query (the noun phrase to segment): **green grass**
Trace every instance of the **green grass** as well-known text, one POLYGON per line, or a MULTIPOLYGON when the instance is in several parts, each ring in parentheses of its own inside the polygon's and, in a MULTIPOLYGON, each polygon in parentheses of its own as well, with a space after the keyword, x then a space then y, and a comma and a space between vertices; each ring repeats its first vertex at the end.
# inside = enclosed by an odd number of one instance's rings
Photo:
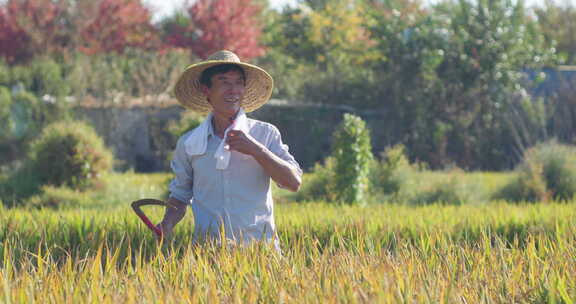
POLYGON ((473 184, 487 193, 492 193, 496 191, 501 187, 507 183, 513 178, 513 174, 510 172, 465 172, 457 170, 452 171, 422 171, 417 173, 416 183, 420 188, 426 188, 431 183, 454 179, 463 184, 473 184))
MULTIPOLYGON (((511 204, 500 202, 455 206, 433 205, 415 207, 399 204, 370 204, 365 207, 329 204, 322 202, 276 204, 275 215, 283 255, 279 256, 267 247, 227 248, 212 246, 191 246, 193 224, 190 212, 176 230, 173 241, 159 246, 151 234, 130 210, 129 203, 137 198, 162 196, 169 175, 116 174, 108 178, 115 186, 88 195, 87 202, 95 200, 89 208, 57 210, 0 209, 0 302, 9 303, 57 302, 146 303, 166 302, 185 303, 245 302, 370 303, 437 303, 511 303, 573 303, 576 296, 576 213, 575 202, 542 204, 511 204)), ((163 210, 150 208, 148 212, 157 222, 163 210)), ((500 176, 467 176, 465 178, 492 179, 500 176)))
POLYGON ((151 198, 164 199, 168 192, 167 187, 172 175, 167 173, 139 174, 130 172, 126 173, 111 173, 103 177, 104 182, 96 188, 88 191, 81 192, 66 188, 62 188, 48 187, 43 189, 43 193, 33 196, 20 205, 35 207, 33 206, 56 206, 61 209, 113 209, 124 206, 135 200, 142 198, 151 198))

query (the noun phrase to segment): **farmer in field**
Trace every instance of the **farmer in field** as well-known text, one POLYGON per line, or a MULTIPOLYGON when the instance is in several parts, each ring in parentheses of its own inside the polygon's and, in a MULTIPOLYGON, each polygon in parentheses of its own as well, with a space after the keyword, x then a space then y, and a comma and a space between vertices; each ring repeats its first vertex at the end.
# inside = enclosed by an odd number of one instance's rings
POLYGON ((175 87, 175 94, 180 103, 194 111, 209 114, 204 122, 196 128, 184 134, 178 141, 171 164, 175 177, 169 185, 170 195, 167 204, 177 208, 167 208, 163 219, 159 226, 165 237, 169 237, 175 225, 184 217, 187 205, 191 205, 194 216, 195 227, 194 238, 196 242, 207 239, 219 240, 223 234, 228 242, 243 244, 256 240, 271 242, 278 248, 274 220, 271 190, 271 179, 280 186, 295 192, 300 188, 302 172, 299 165, 283 143, 278 128, 268 123, 248 118, 245 113, 258 109, 270 98, 273 87, 273 80, 269 74, 259 67, 242 62, 233 52, 219 51, 203 62, 189 66, 180 77, 175 87))

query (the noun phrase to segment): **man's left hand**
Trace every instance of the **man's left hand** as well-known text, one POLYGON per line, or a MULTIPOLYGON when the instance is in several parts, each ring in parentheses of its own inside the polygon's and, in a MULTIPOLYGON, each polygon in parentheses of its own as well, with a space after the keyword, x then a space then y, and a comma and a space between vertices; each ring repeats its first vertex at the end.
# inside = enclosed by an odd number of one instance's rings
POLYGON ((262 151, 263 147, 259 142, 249 135, 240 130, 230 130, 227 134, 226 143, 229 145, 230 149, 241 153, 253 156, 262 151))

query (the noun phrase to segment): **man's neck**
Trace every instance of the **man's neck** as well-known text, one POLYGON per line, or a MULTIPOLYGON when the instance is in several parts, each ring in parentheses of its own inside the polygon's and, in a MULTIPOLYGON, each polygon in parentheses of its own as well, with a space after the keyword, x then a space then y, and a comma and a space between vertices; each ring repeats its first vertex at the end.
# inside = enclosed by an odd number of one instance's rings
POLYGON ((225 131, 233 122, 238 113, 237 111, 237 113, 231 116, 222 115, 215 113, 213 113, 212 124, 214 131, 214 132, 218 137, 223 138, 224 136, 225 131))

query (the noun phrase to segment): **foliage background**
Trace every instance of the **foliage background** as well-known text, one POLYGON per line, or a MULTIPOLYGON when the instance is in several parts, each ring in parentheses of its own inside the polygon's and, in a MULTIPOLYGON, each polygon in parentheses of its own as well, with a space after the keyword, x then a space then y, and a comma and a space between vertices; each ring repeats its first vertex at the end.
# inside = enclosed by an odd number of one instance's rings
MULTIPOLYGON (((423 162, 436 169, 457 166, 466 169, 497 170, 511 169, 520 161, 525 149, 552 138, 571 145, 575 142, 574 77, 568 72, 555 72, 560 65, 572 64, 574 50, 572 24, 574 5, 548 2, 543 7, 527 8, 522 1, 500 0, 473 0, 441 1, 434 5, 426 5, 418 0, 307 0, 281 10, 273 10, 264 0, 201 0, 189 5, 185 9, 152 23, 151 12, 138 0, 59 1, 10 0, 0 4, 0 42, 0 56, 1 113, 11 113, 0 146, 4 167, 26 154, 27 144, 36 135, 32 122, 40 128, 51 121, 54 114, 81 107, 131 107, 135 105, 166 105, 173 101, 170 88, 184 67, 221 48, 232 49, 243 58, 266 68, 276 79, 274 98, 287 100, 288 105, 303 103, 338 108, 379 123, 368 123, 373 135, 373 153, 377 155, 387 146, 403 144, 410 161, 423 162), (547 78, 554 88, 544 94, 537 93, 547 78), (22 94, 32 94, 33 98, 18 98, 22 94)), ((171 133, 165 127, 163 133, 156 142, 165 142, 171 133)), ((342 116, 330 118, 336 127, 342 116)), ((310 120, 311 129, 323 129, 310 120)), ((319 147, 307 154, 321 153, 319 147)), ((327 152, 312 161, 327 157, 327 152)), ((166 157, 160 151, 155 157, 166 157)))

